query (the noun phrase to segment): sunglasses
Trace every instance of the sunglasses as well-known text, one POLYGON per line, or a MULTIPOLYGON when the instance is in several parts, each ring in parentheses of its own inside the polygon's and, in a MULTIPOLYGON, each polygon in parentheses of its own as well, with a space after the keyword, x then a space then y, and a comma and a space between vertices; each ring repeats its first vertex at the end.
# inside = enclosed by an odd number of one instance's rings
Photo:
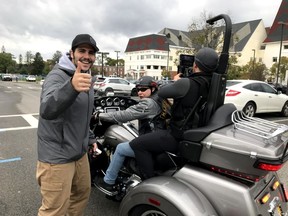
POLYGON ((140 92, 144 92, 148 89, 150 88, 137 88, 137 92, 142 91, 140 92))

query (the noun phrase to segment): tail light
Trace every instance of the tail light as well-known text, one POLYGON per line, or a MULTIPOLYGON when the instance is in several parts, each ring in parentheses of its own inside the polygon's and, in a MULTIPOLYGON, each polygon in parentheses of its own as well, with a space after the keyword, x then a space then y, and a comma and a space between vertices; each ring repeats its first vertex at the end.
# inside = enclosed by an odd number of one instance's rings
POLYGON ((277 171, 281 169, 283 165, 284 164, 273 164, 269 163, 259 162, 260 163, 256 163, 256 168, 267 171, 277 171))
POLYGON ((236 96, 242 92, 230 89, 229 91, 228 89, 228 93, 227 91, 226 96, 236 96))
POLYGON ((101 87, 105 86, 105 83, 100 83, 99 86, 101 87))

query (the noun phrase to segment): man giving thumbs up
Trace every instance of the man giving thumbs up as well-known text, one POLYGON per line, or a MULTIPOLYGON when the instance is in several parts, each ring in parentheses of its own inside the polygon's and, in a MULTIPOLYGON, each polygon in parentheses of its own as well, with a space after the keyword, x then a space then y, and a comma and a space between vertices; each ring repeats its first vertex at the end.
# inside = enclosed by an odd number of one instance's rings
POLYGON ((59 62, 48 74, 42 87, 40 102, 40 112, 38 130, 38 156, 36 177, 41 190, 42 198, 42 205, 39 209, 38 214, 42 216, 49 215, 83 215, 89 198, 91 186, 89 166, 87 152, 89 144, 94 144, 95 150, 97 149, 96 141, 92 133, 89 133, 89 125, 91 116, 93 111, 94 95, 90 70, 96 58, 95 55, 99 50, 94 39, 89 34, 81 34, 76 36, 72 43, 71 49, 69 53, 61 57, 59 62))

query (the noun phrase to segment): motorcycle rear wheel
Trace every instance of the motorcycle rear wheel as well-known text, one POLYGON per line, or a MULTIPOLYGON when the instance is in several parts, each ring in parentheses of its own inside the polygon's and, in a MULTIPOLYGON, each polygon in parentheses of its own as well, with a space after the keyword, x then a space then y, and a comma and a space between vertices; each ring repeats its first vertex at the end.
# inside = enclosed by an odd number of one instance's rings
POLYGON ((135 207, 130 211, 129 216, 167 216, 167 214, 166 214, 155 207, 148 205, 140 205, 135 207))

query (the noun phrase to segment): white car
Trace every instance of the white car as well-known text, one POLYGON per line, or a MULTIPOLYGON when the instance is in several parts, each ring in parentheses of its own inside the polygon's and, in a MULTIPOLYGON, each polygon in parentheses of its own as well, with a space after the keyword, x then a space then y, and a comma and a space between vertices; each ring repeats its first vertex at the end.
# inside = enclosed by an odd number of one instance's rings
POLYGON ((29 75, 26 79, 26 81, 31 82, 36 82, 36 77, 33 75, 29 75))
POLYGON ((12 81, 12 79, 13 79, 11 74, 3 74, 2 77, 2 81, 12 81))
POLYGON ((279 112, 282 116, 287 117, 288 115, 288 96, 276 91, 273 87, 266 83, 261 81, 253 80, 227 80, 226 87, 226 92, 225 99, 224 103, 232 103, 236 106, 237 110, 242 110, 246 115, 251 117, 258 113, 264 113, 279 112))
POLYGON ((106 78, 107 77, 96 76, 96 81, 95 81, 93 86, 95 93, 97 91, 100 86, 101 82, 102 84, 106 78))
POLYGON ((103 80, 99 80, 94 83, 94 88, 96 95, 102 96, 103 95, 107 96, 108 95, 115 94, 122 95, 135 96, 137 95, 136 86, 136 85, 124 79, 115 77, 107 77, 103 80))

